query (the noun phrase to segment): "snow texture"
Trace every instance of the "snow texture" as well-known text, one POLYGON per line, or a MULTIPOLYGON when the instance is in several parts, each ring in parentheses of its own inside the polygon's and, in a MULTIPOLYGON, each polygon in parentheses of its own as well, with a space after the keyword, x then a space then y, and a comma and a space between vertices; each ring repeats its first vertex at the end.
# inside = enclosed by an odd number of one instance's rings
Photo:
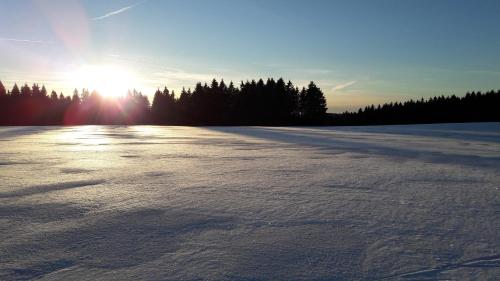
POLYGON ((354 127, 160 127, 152 126, 8 127, 0 128, 0 280, 36 279, 47 280, 418 280, 453 279, 495 280, 500 274, 500 123, 354 127))

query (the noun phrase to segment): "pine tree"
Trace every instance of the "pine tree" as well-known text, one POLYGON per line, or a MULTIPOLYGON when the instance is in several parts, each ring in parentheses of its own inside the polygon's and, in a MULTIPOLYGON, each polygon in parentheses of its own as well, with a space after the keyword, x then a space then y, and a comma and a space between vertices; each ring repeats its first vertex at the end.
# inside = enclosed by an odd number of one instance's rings
POLYGON ((31 96, 31 88, 26 84, 24 84, 21 88, 21 96, 23 97, 27 97, 31 96))
POLYGON ((77 89, 75 88, 73 92, 72 101, 74 103, 78 104, 80 103, 80 99, 79 94, 77 89))
POLYGON ((0 97, 8 95, 7 94, 6 89, 2 82, 0 80, 0 97))
POLYGON ((316 86, 314 82, 311 81, 306 91, 304 88, 301 93, 301 103, 302 113, 305 119, 311 121, 317 121, 322 119, 326 113, 327 109, 326 104, 326 100, 322 91, 316 86))
POLYGON ((51 92, 50 99, 54 102, 58 101, 58 96, 56 92, 57 91, 52 90, 54 91, 51 92))
POLYGON ((34 97, 39 97, 40 95, 40 88, 38 84, 33 84, 32 87, 31 91, 31 95, 34 97))
POLYGON ((40 91, 40 96, 44 98, 48 97, 47 96, 47 91, 44 85, 42 85, 42 87, 40 91))

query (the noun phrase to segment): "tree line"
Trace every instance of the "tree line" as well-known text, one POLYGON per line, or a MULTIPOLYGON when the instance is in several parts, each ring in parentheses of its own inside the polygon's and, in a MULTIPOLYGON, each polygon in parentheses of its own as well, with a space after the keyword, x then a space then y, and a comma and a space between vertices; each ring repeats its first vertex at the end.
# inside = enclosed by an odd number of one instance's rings
POLYGON ((134 89, 122 97, 108 98, 95 91, 90 92, 86 89, 79 91, 75 89, 70 97, 54 91, 49 93, 44 86, 24 84, 20 87, 16 84, 8 91, 0 80, 0 125, 62 125, 109 124, 124 125, 145 124, 174 125, 358 125, 460 122, 500 121, 500 91, 478 92, 467 93, 464 97, 445 96, 391 103, 376 106, 371 105, 354 112, 346 112, 339 114, 328 114, 325 97, 321 89, 313 82, 299 90, 292 82, 269 78, 264 83, 263 79, 241 82, 237 88, 232 81, 228 84, 214 79, 210 84, 197 83, 193 90, 184 88, 178 96, 167 88, 156 90, 151 104, 146 96, 134 89))
POLYGON ((58 94, 54 90, 49 94, 44 86, 33 84, 31 87, 26 84, 20 87, 15 83, 11 91, 7 91, 0 80, 0 125, 73 125, 96 124, 149 124, 150 107, 148 99, 139 92, 135 91, 129 91, 127 95, 114 99, 107 99, 95 91, 91 92, 84 88, 80 94, 76 89, 71 97, 58 94))
POLYGON ((370 125, 393 124, 441 123, 470 122, 477 122, 500 121, 500 90, 496 92, 492 90, 485 93, 477 92, 468 92, 464 97, 458 97, 454 95, 433 97, 427 99, 411 100, 404 102, 392 102, 377 106, 371 105, 357 111, 331 115, 327 123, 333 125, 370 125))
POLYGON ((210 85, 198 83, 192 91, 183 89, 178 97, 166 87, 156 91, 151 106, 147 97, 140 92, 134 90, 122 97, 114 98, 107 98, 96 91, 90 92, 85 88, 80 93, 75 89, 71 97, 51 91, 50 96, 45 87, 35 84, 31 86, 24 84, 20 89, 15 83, 12 90, 7 91, 0 80, 0 125, 71 125, 94 124, 149 124, 172 125, 271 125, 320 124, 326 120, 326 100, 322 91, 312 82, 301 90, 290 82, 286 83, 283 79, 275 80, 271 78, 265 82, 261 79, 244 82, 237 88, 232 82, 228 85, 223 81, 213 80, 210 85))
POLYGON ((170 92, 167 87, 162 90, 157 90, 154 96, 151 109, 152 116, 154 123, 161 124, 190 125, 280 125, 303 124, 319 124, 325 120, 327 108, 323 92, 311 81, 307 88, 300 89, 291 82, 286 83, 281 78, 276 81, 270 77, 265 83, 262 79, 242 82, 238 88, 231 82, 227 85, 223 80, 219 82, 214 79, 210 85, 197 83, 193 91, 183 89, 177 99, 174 91, 170 92))

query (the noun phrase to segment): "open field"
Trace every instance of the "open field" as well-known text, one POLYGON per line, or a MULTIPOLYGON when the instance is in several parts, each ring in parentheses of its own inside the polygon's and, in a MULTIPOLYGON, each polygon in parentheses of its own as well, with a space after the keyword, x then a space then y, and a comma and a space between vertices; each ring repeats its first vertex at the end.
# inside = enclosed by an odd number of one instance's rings
POLYGON ((500 123, 472 123, 398 126, 350 127, 157 127, 153 126, 11 127, 0 128, 0 280, 32 279, 53 280, 140 280, 391 280, 464 279, 493 280, 500 275, 500 123))

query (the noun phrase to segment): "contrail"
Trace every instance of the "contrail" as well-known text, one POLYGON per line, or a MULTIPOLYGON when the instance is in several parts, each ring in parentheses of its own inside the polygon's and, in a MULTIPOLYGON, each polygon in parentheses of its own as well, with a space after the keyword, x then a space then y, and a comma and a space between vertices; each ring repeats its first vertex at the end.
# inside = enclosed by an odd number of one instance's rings
POLYGON ((142 1, 141 1, 129 6, 124 7, 119 9, 105 14, 105 15, 93 18, 92 20, 101 20, 118 14, 122 13, 139 5, 145 2, 146 0, 142 1))
POLYGON ((342 84, 336 86, 332 88, 332 91, 339 91, 344 89, 356 83, 356 81, 349 81, 349 82, 342 84))
POLYGON ((52 44, 55 43, 51 41, 33 40, 26 39, 12 38, 6 38, 0 37, 0 41, 20 42, 25 43, 45 44, 52 44))

